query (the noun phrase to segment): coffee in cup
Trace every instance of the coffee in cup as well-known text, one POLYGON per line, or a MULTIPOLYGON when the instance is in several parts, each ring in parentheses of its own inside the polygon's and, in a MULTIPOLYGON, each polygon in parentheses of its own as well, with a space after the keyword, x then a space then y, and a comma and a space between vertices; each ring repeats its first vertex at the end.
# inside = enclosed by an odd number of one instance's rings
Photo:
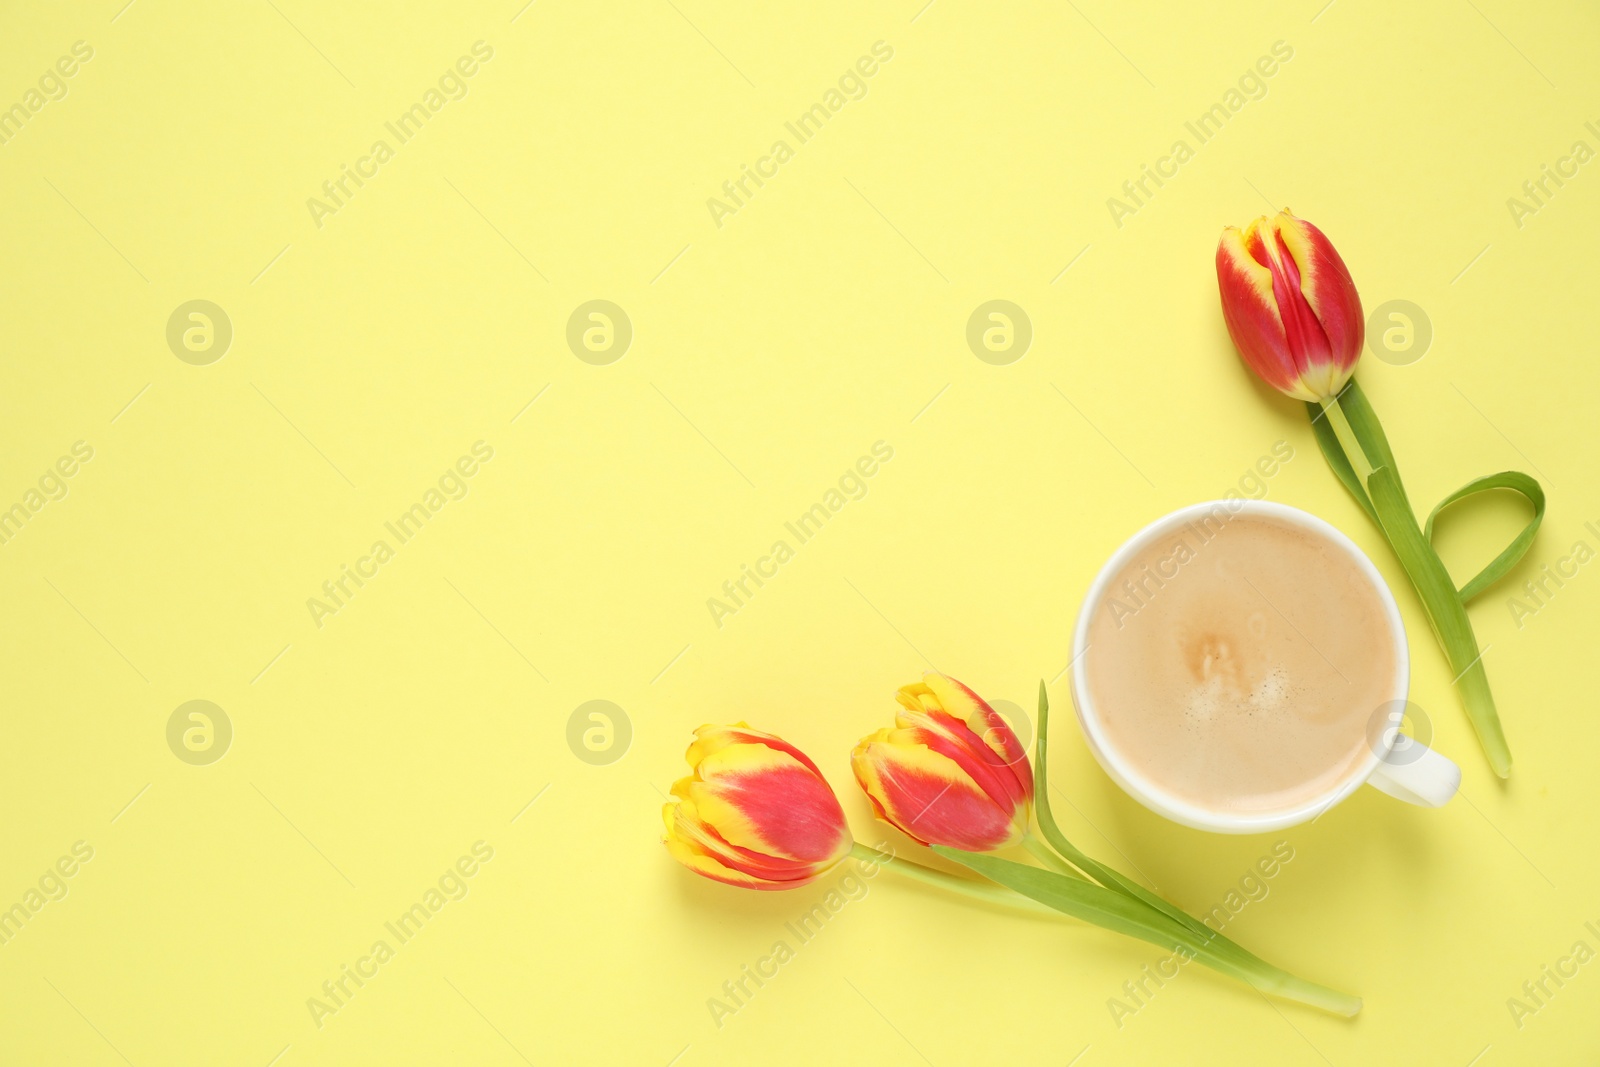
MULTIPOLYGON (((1350 540, 1314 516, 1282 505, 1237 500, 1186 508, 1136 534, 1103 568, 1084 606, 1075 638, 1073 693, 1089 744, 1112 777, 1146 805, 1189 825, 1240 833, 1275 828, 1313 817, 1386 768, 1395 730, 1373 731, 1374 719, 1404 705, 1409 676, 1404 631, 1392 595, 1371 563, 1350 540)), ((1412 758, 1400 771, 1417 790, 1400 781, 1389 791, 1420 802, 1454 793, 1460 770, 1430 750, 1431 762, 1412 758)))

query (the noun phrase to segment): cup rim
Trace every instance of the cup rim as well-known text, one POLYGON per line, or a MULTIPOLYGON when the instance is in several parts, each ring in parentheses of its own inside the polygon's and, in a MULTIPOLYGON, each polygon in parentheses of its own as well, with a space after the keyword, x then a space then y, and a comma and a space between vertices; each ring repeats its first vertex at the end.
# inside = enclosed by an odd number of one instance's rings
POLYGON ((1154 520, 1128 538, 1100 568, 1079 609, 1072 644, 1071 692, 1079 724, 1090 750, 1106 773, 1129 795, 1159 815, 1195 829, 1238 834, 1267 832, 1302 823, 1342 801, 1368 780, 1395 744, 1395 731, 1385 731, 1380 747, 1369 745, 1359 769, 1322 794, 1288 808, 1264 812, 1236 813, 1218 812, 1176 797, 1132 768, 1107 740, 1087 686, 1088 631, 1109 586, 1132 557, 1169 531, 1220 507, 1233 519, 1245 514, 1276 518, 1314 534, 1343 551, 1374 588, 1388 622, 1395 652, 1395 679, 1390 701, 1406 701, 1409 689, 1409 653, 1404 624, 1391 589, 1365 552, 1341 530, 1314 514, 1289 505, 1263 500, 1238 498, 1205 501, 1180 508, 1154 520))

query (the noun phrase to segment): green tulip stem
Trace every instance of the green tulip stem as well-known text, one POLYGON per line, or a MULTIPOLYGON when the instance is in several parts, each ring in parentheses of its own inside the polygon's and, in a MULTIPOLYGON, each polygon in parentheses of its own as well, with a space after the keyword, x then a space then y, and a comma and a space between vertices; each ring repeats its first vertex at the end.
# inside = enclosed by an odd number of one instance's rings
POLYGON ((1072 877, 1085 878, 1085 875, 1051 850, 1045 843, 1041 841, 1030 831, 1024 839, 1023 844, 1024 848, 1047 868, 1058 873, 1072 877))
POLYGON ((1208 925, 1079 850, 1062 834, 1051 811, 1049 776, 1050 715, 1048 693, 1041 679, 1038 692, 1038 734, 1034 751, 1035 808, 1043 843, 1030 836, 1024 843, 1030 852, 1053 869, 1047 872, 985 855, 963 853, 940 848, 935 850, 994 879, 1091 923, 1185 953, 1191 959, 1267 992, 1350 1017, 1361 1010, 1360 999, 1299 978, 1260 959, 1208 925), (1044 854, 1047 846, 1060 855, 1052 863, 1044 854), (1070 880, 1062 875, 1084 873, 1070 880))
POLYGON ((1366 485, 1374 472, 1372 463, 1357 437, 1336 397, 1319 400, 1321 408, 1336 436, 1342 449, 1349 460, 1362 485, 1366 485))
POLYGON ((851 849, 851 856, 862 863, 878 867, 886 867, 921 882, 964 895, 987 904, 1003 906, 1035 914, 1059 918, 1059 912, 1033 899, 987 881, 978 881, 931 868, 871 847, 856 841, 851 849))
MULTIPOLYGON (((1331 465, 1384 533, 1416 591, 1438 641, 1444 651, 1469 718, 1494 773, 1503 779, 1509 777, 1512 761, 1464 599, 1412 511, 1380 423, 1353 379, 1337 399, 1319 401, 1348 469, 1342 470, 1327 438, 1319 434, 1319 441, 1331 465)), ((1542 509, 1542 493, 1537 504, 1542 509)))

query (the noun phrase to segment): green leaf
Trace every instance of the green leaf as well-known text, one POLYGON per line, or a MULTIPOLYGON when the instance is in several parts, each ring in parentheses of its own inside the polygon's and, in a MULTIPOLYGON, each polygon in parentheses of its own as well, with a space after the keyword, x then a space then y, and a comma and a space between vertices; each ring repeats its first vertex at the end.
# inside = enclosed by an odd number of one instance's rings
MULTIPOLYGON (((1365 488, 1371 507, 1368 514, 1375 517, 1420 598, 1431 627, 1448 660, 1470 720, 1492 768, 1501 779, 1510 776, 1511 758, 1463 598, 1415 517, 1381 424, 1354 378, 1327 411, 1329 423, 1339 418, 1348 423, 1348 431, 1332 426, 1340 435, 1338 455, 1347 461, 1344 433, 1353 437, 1348 448, 1361 450, 1374 469, 1366 478, 1365 488)), ((1512 564, 1497 559, 1466 588, 1475 594, 1512 564)), ((1526 547, 1519 537, 1507 551, 1518 556, 1526 547)), ((1340 464, 1330 455, 1329 462, 1343 481, 1340 464)), ((1463 492, 1479 491, 1470 484, 1463 492)), ((1532 530, 1523 532, 1531 541, 1532 530)))
POLYGON ((1038 823, 1047 842, 1065 859, 1082 870, 1101 885, 1141 902, 1203 937, 1226 940, 1199 920, 1123 876, 1113 869, 1097 862, 1073 846, 1059 829, 1051 809, 1048 788, 1049 701, 1045 683, 1040 680, 1038 707, 1039 728, 1035 751, 1035 806, 1038 823))
POLYGON ((1521 472, 1507 471, 1476 479, 1444 498, 1431 512, 1424 526, 1423 535, 1431 544, 1433 540, 1435 523, 1441 512, 1451 505, 1472 495, 1498 489, 1508 489, 1523 495, 1533 505, 1533 515, 1525 527, 1502 552, 1458 591, 1463 604, 1469 603, 1510 571, 1527 552, 1543 519, 1546 503, 1545 495, 1537 480, 1521 472))
POLYGON ((1356 380, 1352 378, 1339 396, 1338 402, 1364 451, 1375 467, 1390 469, 1407 511, 1412 511, 1395 458, 1378 417, 1356 380))
POLYGON ((1122 894, 1092 883, 985 853, 972 853, 936 844, 932 849, 940 855, 966 866, 994 882, 1023 894, 1064 913, 1105 928, 1144 940, 1170 950, 1180 947, 1203 947, 1193 932, 1122 894))
POLYGON ((1103 886, 1140 903, 1183 927, 1209 946, 1213 951, 1242 963, 1266 965, 1260 958, 1175 905, 1077 849, 1060 830, 1053 816, 1048 793, 1049 701, 1045 682, 1040 680, 1038 706, 1039 734, 1035 749, 1035 808, 1037 821, 1047 842, 1060 855, 1103 886))
POLYGON ((1382 521, 1384 531, 1420 597, 1427 616, 1457 678, 1465 708, 1492 769, 1501 778, 1509 777, 1512 759, 1489 687, 1481 653, 1463 602, 1446 568, 1418 527, 1391 468, 1377 469, 1367 483, 1382 521))
POLYGON ((1314 402, 1307 402, 1306 406, 1316 440, 1329 466, 1373 522, 1381 528, 1381 523, 1366 491, 1355 472, 1321 406, 1314 402))
MULTIPOLYGON (((1352 377, 1336 399, 1374 468, 1390 468, 1404 493, 1396 461, 1375 411, 1367 400, 1357 381, 1352 377)), ((1382 530, 1382 523, 1366 488, 1362 483, 1322 406, 1308 401, 1306 405, 1316 439, 1330 467, 1375 524, 1382 530)))
POLYGON ((1218 950, 1212 942, 1139 901, 1109 889, 1054 872, 981 853, 971 853, 943 846, 932 846, 936 853, 971 869, 997 883, 1067 914, 1110 930, 1131 936, 1171 951, 1181 951, 1209 967, 1236 978, 1259 989, 1348 1016, 1360 1011, 1361 1000, 1295 977, 1258 959, 1242 960, 1218 950))

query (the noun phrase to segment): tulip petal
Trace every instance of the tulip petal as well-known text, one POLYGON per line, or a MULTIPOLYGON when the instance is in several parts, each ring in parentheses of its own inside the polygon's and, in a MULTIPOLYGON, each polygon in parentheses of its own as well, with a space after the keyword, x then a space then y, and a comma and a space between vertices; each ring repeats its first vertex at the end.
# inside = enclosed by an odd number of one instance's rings
POLYGON ((802 751, 778 737, 749 728, 743 721, 730 725, 704 724, 696 730, 696 739, 686 751, 686 759, 691 767, 697 767, 708 757, 731 745, 748 744, 758 744, 786 753, 821 778, 821 771, 802 751))
POLYGON ((1033 781, 1025 750, 1006 720, 971 689, 956 679, 930 671, 925 677, 924 682, 938 699, 944 711, 962 720, 971 732, 1012 770, 1025 796, 1031 798, 1033 781))
POLYGON ((904 709, 895 721, 905 735, 893 738, 899 743, 924 744, 957 762, 1000 807, 1009 811, 1032 800, 1032 771, 1017 739, 1003 719, 969 688, 954 679, 930 672, 922 682, 903 687, 896 696, 904 709))
POLYGON ((1316 398, 1303 392, 1299 382, 1299 372, 1280 318, 1274 293, 1274 279, 1269 257, 1257 226, 1253 224, 1244 231, 1231 227, 1224 230, 1216 254, 1216 266, 1223 314, 1230 335, 1245 364, 1268 384, 1280 391, 1308 400, 1316 398))
POLYGON ((1277 218, 1277 232, 1298 266, 1301 290, 1327 339, 1330 352, 1330 367, 1322 372, 1324 380, 1315 384, 1329 396, 1337 394, 1352 372, 1365 344, 1365 324, 1359 295, 1349 271, 1331 241, 1313 224, 1285 212, 1277 218))
POLYGON ((766 854, 730 843, 704 817, 699 807, 684 789, 678 788, 693 780, 685 779, 676 784, 673 793, 681 798, 676 805, 670 805, 669 837, 678 840, 699 854, 707 856, 726 866, 761 880, 800 884, 813 878, 838 857, 829 857, 829 862, 821 864, 766 854))
POLYGON ((1260 217, 1243 229, 1225 228, 1216 253, 1219 288, 1227 328, 1244 362, 1267 383, 1290 396, 1313 402, 1335 396, 1348 380, 1361 354, 1365 329, 1359 298, 1347 269, 1330 241, 1314 226, 1285 210, 1274 217, 1260 217))
POLYGON ((670 853, 688 868, 707 877, 733 885, 766 890, 792 888, 809 883, 848 855, 854 844, 838 800, 814 763, 797 749, 777 737, 754 730, 742 722, 731 726, 703 725, 686 753, 694 773, 676 782, 671 791, 677 801, 664 807, 665 843, 670 853))
POLYGON ((779 890, 793 888, 805 882, 782 882, 765 880, 742 872, 726 865, 714 857, 699 851, 680 839, 669 836, 664 840, 670 854, 687 868, 708 878, 731 885, 760 890, 779 890))
POLYGON ((1011 812, 1029 801, 1032 795, 1022 787, 1014 770, 1004 765, 999 757, 960 721, 942 713, 923 714, 904 712, 897 718, 897 728, 890 733, 889 742, 899 745, 924 747, 949 759, 1002 811, 1011 812))
POLYGON ((684 779, 673 790, 693 801, 702 821, 714 827, 721 837, 735 847, 807 864, 833 862, 850 849, 850 838, 841 808, 831 789, 810 764, 788 749, 772 747, 763 742, 728 744, 702 759, 697 767, 698 780, 684 779))
POLYGON ((1303 291, 1300 267, 1284 240, 1276 220, 1262 219, 1260 242, 1268 257, 1273 279, 1274 298, 1297 376, 1304 384, 1309 372, 1332 363, 1332 352, 1326 335, 1303 291))
POLYGON ((923 745, 895 743, 892 732, 884 731, 863 740, 852 755, 852 768, 879 815, 922 843, 936 842, 969 851, 989 851, 1020 841, 1021 833, 1013 818, 1014 809, 1002 809, 954 760, 923 745))

